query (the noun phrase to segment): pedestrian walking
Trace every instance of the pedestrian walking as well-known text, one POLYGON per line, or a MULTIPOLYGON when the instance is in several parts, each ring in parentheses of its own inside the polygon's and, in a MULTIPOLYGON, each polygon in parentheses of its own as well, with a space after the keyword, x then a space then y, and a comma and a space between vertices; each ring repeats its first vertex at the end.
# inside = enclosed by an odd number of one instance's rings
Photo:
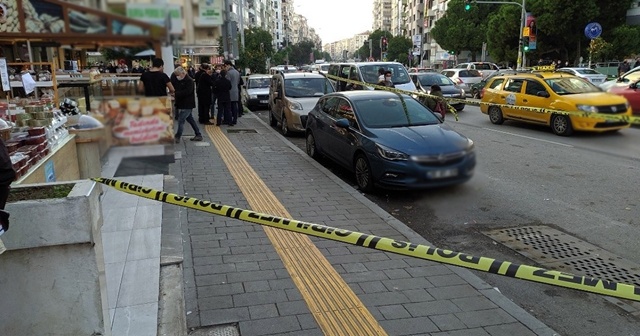
POLYGON ((181 137, 183 132, 185 121, 188 122, 193 129, 195 134, 191 141, 203 141, 203 138, 199 128, 192 115, 193 108, 195 108, 195 102, 194 83, 193 79, 189 77, 185 69, 180 66, 173 71, 176 76, 176 80, 175 103, 178 114, 178 125, 175 137, 175 143, 180 143, 181 137))
POLYGON ((211 76, 212 71, 210 65, 204 64, 202 67, 204 72, 199 78, 196 83, 197 87, 196 90, 197 94, 198 106, 198 120, 200 124, 209 125, 213 125, 210 121, 210 110, 212 103, 212 94, 213 80, 211 76))
POLYGON ((0 139, 0 235, 9 230, 9 213, 4 210, 9 195, 10 185, 15 179, 16 173, 14 169, 7 149, 3 140, 0 139))
POLYGON ((239 110, 239 91, 238 89, 240 81, 240 74, 235 68, 230 60, 224 60, 225 69, 227 72, 226 77, 231 83, 230 95, 231 107, 231 118, 228 123, 233 126, 237 123, 237 121, 239 110))
POLYGON ((640 66, 640 58, 639 56, 636 60, 636 62, 635 62, 633 67, 635 68, 640 66))
POLYGON ((164 62, 161 58, 155 58, 152 62, 152 66, 150 70, 141 74, 138 84, 138 91, 142 93, 147 97, 160 97, 167 96, 167 90, 171 96, 174 94, 175 90, 168 75, 163 72, 164 62))
POLYGON ((218 111, 216 125, 220 126, 223 122, 229 126, 233 126, 232 120, 231 103, 231 99, 230 92, 232 88, 231 81, 227 78, 227 74, 226 70, 222 70, 219 76, 213 86, 213 90, 217 98, 218 106, 218 111))

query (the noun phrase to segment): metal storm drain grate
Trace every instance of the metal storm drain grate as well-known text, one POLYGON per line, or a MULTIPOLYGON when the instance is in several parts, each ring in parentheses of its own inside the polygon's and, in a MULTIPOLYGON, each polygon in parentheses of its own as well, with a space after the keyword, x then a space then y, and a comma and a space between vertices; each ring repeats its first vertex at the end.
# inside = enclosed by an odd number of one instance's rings
POLYGON ((254 129, 227 129, 227 133, 236 133, 240 134, 251 133, 259 133, 254 129))
POLYGON ((527 257, 542 265, 546 268, 623 283, 640 285, 640 265, 627 260, 570 235, 546 226, 528 226, 522 227, 495 230, 484 232, 486 236, 527 257))
POLYGON ((189 333, 189 336, 241 336, 237 325, 219 325, 217 326, 211 326, 199 328, 189 333))

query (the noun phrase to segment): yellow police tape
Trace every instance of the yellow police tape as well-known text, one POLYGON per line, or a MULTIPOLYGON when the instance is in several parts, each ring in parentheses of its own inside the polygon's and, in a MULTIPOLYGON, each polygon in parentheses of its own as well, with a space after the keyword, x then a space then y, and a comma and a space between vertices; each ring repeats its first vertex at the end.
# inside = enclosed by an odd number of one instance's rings
MULTIPOLYGON (((470 101, 465 99, 447 98, 443 98, 449 103, 462 103, 475 106, 486 105, 494 106, 516 110, 524 110, 544 114, 551 114, 566 115, 587 118, 610 120, 631 124, 640 124, 640 117, 625 115, 607 114, 582 111, 567 111, 543 108, 539 108, 526 106, 520 106, 505 104, 493 103, 470 101)), ((343 82, 369 87, 380 90, 384 90, 397 93, 406 94, 412 96, 437 97, 423 92, 405 90, 383 86, 373 84, 344 78, 326 74, 325 76, 330 79, 343 82)), ((457 114, 455 114, 456 120, 458 120, 457 114)))
POLYGON ((582 276, 494 259, 486 257, 479 257, 449 250, 376 236, 358 232, 259 213, 244 209, 238 208, 165 192, 113 179, 101 178, 92 178, 91 180, 110 186, 120 191, 141 197, 179 206, 253 223, 295 232, 373 249, 407 256, 486 272, 520 279, 625 299, 640 301, 640 287, 632 285, 582 276))

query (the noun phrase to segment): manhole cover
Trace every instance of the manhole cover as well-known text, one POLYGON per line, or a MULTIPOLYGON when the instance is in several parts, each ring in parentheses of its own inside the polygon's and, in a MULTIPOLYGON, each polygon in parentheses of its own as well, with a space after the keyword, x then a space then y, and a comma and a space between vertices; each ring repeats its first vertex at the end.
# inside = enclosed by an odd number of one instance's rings
POLYGON ((590 277, 630 284, 640 285, 640 265, 634 263, 575 237, 546 226, 527 226, 523 227, 493 230, 483 233, 490 238, 550 269, 585 275, 590 277))
POLYGON ((227 129, 227 133, 241 133, 239 134, 248 133, 259 133, 254 129, 227 129))
POLYGON ((208 142, 196 142, 195 141, 194 146, 199 147, 209 147, 210 145, 210 143, 208 142))
POLYGON ((189 336, 240 336, 239 328, 235 325, 224 325, 222 326, 212 326, 199 328, 189 333, 189 336))

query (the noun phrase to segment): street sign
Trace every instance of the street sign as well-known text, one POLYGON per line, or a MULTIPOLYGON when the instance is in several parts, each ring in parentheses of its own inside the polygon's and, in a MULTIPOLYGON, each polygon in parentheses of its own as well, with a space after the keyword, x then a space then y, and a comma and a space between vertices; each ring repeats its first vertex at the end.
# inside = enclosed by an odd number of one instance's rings
POLYGON ((587 38, 592 39, 598 38, 601 35, 602 31, 602 27, 599 23, 595 22, 592 22, 587 24, 584 31, 587 38))

